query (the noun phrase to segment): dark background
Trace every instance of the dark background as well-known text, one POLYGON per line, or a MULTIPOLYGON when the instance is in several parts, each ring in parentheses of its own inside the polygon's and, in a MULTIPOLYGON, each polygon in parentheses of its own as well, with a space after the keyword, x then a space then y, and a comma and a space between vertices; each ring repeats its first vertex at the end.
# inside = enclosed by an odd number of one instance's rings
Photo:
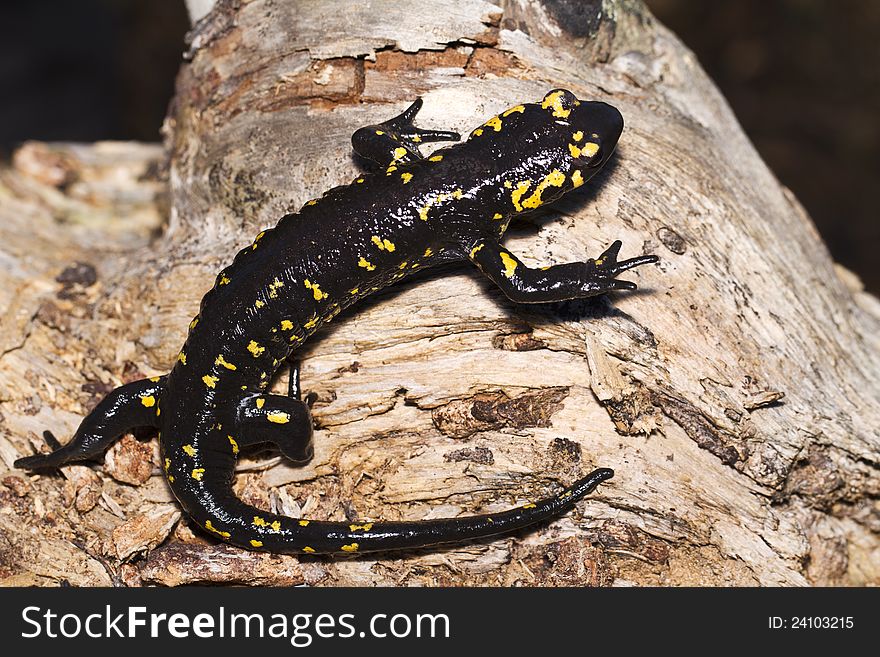
MULTIPOLYGON (((880 220, 876 188, 880 178, 880 0, 646 0, 652 11, 696 53, 703 66, 718 84, 755 145, 782 182, 794 191, 812 216, 836 260, 858 273, 873 292, 880 293, 880 220)), ((102 139, 132 139, 156 142, 180 61, 188 19, 182 0, 81 0, 73 1, 5 3, 0 16, 0 157, 7 158, 16 144, 27 139, 91 141, 102 139)))

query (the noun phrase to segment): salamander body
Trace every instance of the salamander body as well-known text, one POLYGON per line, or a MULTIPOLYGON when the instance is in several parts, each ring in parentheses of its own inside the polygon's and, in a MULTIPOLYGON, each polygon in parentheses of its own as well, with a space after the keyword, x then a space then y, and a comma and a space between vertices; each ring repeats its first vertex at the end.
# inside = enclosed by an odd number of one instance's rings
POLYGON ((279 516, 245 504, 232 491, 234 468, 241 448, 258 443, 274 443, 287 458, 302 464, 312 457, 312 423, 308 407, 300 398, 298 368, 292 363, 288 396, 267 392, 273 375, 309 336, 354 302, 421 269, 456 260, 470 260, 516 303, 550 302, 636 288, 633 283, 616 279, 622 271, 657 260, 651 255, 618 262, 619 241, 597 258, 540 269, 528 268, 500 243, 509 222, 581 186, 607 162, 624 127, 620 112, 605 103, 580 101, 567 90, 553 90, 539 102, 514 106, 472 131, 467 140, 422 157, 418 144, 430 141, 458 141, 457 133, 416 129, 412 123, 421 101, 387 122, 359 129, 351 138, 355 151, 376 169, 307 203, 298 213, 283 216, 274 228, 260 233, 217 277, 190 326, 188 337, 170 374, 117 387, 85 418, 71 441, 61 447, 47 431, 46 436, 54 451, 20 459, 15 465, 28 469, 53 467, 98 456, 122 433, 138 425, 159 429, 162 462, 168 483, 186 513, 208 533, 241 547, 299 554, 356 552, 419 547, 488 536, 523 527, 564 512, 614 473, 601 467, 551 498, 500 513, 413 522, 343 523, 279 516))

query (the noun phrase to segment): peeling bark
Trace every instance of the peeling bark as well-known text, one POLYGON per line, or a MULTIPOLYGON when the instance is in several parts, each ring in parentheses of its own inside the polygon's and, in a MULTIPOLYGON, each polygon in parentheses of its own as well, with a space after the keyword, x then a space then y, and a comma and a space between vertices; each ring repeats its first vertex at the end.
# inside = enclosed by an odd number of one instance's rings
POLYGON ((133 144, 25 145, 0 176, 1 275, 0 388, 0 582, 8 584, 257 584, 730 585, 879 584, 880 544, 880 303, 831 259, 799 203, 767 170, 695 58, 635 0, 508 0, 498 6, 475 0, 447 0, 412 8, 398 2, 344 3, 322 1, 221 0, 194 28, 165 128, 165 150, 133 144), (302 350, 302 380, 317 421, 315 460, 295 469, 272 453, 249 453, 241 462, 236 491, 261 508, 333 520, 419 519, 501 509, 548 493, 598 464, 615 468, 615 478, 564 518, 515 536, 431 552, 312 561, 241 551, 191 533, 152 462, 152 445, 128 437, 97 466, 65 467, 62 476, 26 476, 10 469, 14 458, 40 448, 44 428, 66 437, 106 390, 131 379, 167 372, 213 275, 257 232, 323 191, 357 176, 348 141, 355 128, 393 115, 417 95, 425 98, 420 125, 466 132, 486 117, 557 86, 616 105, 628 121, 615 159, 590 187, 515 227, 506 244, 530 264, 553 264, 596 255, 615 238, 624 240, 624 255, 658 252, 661 263, 635 273, 640 293, 541 307, 517 307, 466 266, 425 273, 340 316, 302 350))

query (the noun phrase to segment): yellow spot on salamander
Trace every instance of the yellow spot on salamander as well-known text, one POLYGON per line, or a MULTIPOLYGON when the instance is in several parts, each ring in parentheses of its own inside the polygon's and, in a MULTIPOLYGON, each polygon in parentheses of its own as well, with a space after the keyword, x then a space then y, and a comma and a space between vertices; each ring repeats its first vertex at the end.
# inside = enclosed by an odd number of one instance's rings
POLYGON ((351 295, 355 295, 359 292, 359 288, 356 287, 349 290, 349 294, 351 295))
POLYGON ((482 128, 477 128, 472 132, 472 136, 480 136, 484 133, 483 132, 482 128))
POLYGON ((255 301, 255 307, 259 309, 260 308, 264 307, 265 303, 259 299, 255 301))
POLYGON ((403 147, 399 147, 393 150, 393 161, 399 161, 407 155, 407 150, 403 147))
POLYGON ((234 455, 239 453, 239 447, 237 441, 231 436, 227 436, 232 448, 232 451, 234 455))
POLYGON ((166 479, 170 482, 168 483, 174 483, 175 479, 176 478, 172 475, 168 475, 166 479))
POLYGON ((377 131, 376 129, 375 134, 380 136, 385 134, 384 131, 378 130, 377 131))
POLYGON ((165 458, 164 461, 164 469, 167 473, 169 469, 171 464, 170 458, 165 458))
POLYGON ((258 516, 254 516, 252 524, 255 526, 260 527, 268 526, 268 522, 263 518, 258 516))
POLYGON ((495 220, 502 219, 503 217, 503 215, 499 213, 495 213, 493 216, 494 221, 495 220))
POLYGON ((375 270, 375 265, 374 265, 363 257, 359 257, 358 266, 366 269, 367 271, 371 271, 375 270))
POLYGON ((267 413, 266 417, 270 422, 278 424, 287 424, 290 420, 290 416, 287 412, 275 411, 267 413))
POLYGON ((280 329, 285 331, 294 329, 294 325, 292 321, 288 320, 282 320, 280 327, 280 329))
POLYGON ((527 180, 522 182, 518 183, 517 188, 512 191, 511 196, 512 203, 517 211, 522 211, 523 208, 519 201, 522 197, 531 186, 531 180, 527 180))
POLYGON ((161 378, 160 376, 155 376, 157 377, 150 377, 149 380, 150 381, 154 383, 155 383, 159 382, 161 378))
POLYGON ((517 262, 507 253, 502 251, 500 255, 503 265, 504 263, 505 268, 503 273, 507 278, 511 278, 517 266, 517 262))
POLYGON ((206 375, 201 378, 207 387, 212 389, 216 387, 216 383, 219 381, 219 377, 210 375, 206 375))
POLYGON ((256 402, 256 406, 258 409, 262 409, 265 403, 265 398, 259 397, 261 398, 257 398, 256 402))
POLYGON ((463 192, 461 189, 457 189, 450 193, 440 193, 435 197, 428 199, 427 203, 418 210, 419 216, 423 221, 427 221, 429 208, 430 209, 433 205, 441 203, 451 198, 460 199, 463 197, 463 192))
POLYGON ((397 170, 397 166, 395 165, 390 165, 386 170, 386 175, 390 177, 391 173, 397 170))
POLYGON ((363 183, 365 179, 363 178, 359 178, 354 181, 359 184, 359 183, 363 183))
POLYGON ((281 530, 281 525, 280 521, 277 520, 272 522, 269 526, 273 531, 278 532, 281 530))
POLYGON ((311 199, 305 204, 308 206, 312 206, 318 203, 316 199, 311 199))
POLYGON ((309 546, 304 546, 302 549, 303 552, 308 553, 315 553, 315 549, 309 546))
POLYGON ((254 242, 252 246, 252 250, 255 250, 258 246, 258 244, 260 240, 264 235, 266 231, 261 231, 255 238, 254 242))
POLYGON ((237 369, 235 365, 228 362, 224 359, 222 355, 218 355, 215 361, 215 365, 224 367, 229 370, 233 371, 237 369))
POLYGON ((142 405, 149 408, 155 405, 155 396, 150 395, 140 397, 142 405))
POLYGON ((221 274, 218 281, 218 285, 226 285, 230 283, 231 279, 225 274, 221 274))
POLYGON ((584 182, 582 175, 580 170, 575 170, 571 178, 573 187, 577 188, 577 187, 581 186, 584 182))
POLYGON ((574 133, 573 132, 572 139, 576 142, 580 142, 583 138, 583 132, 579 130, 574 133))
POLYGON ((159 405, 157 405, 156 408, 156 415, 157 417, 160 416, 161 412, 159 405))
POLYGON ((252 340, 248 343, 247 349, 255 358, 260 356, 265 350, 265 347, 260 346, 256 341, 252 340))
POLYGON ((304 280, 304 284, 306 288, 312 290, 315 301, 320 301, 328 296, 327 294, 320 290, 319 284, 311 282, 309 279, 304 280))
POLYGON ((357 552, 359 545, 357 542, 353 542, 352 544, 346 545, 341 546, 341 550, 347 552, 357 552))
POLYGON ((443 159, 443 155, 439 154, 432 156, 428 158, 429 161, 434 162, 439 162, 443 159))
POLYGON ((373 527, 373 523, 366 523, 361 525, 354 524, 348 525, 351 532, 358 531, 369 531, 373 527))
POLYGON ((205 528, 210 531, 214 533, 219 535, 224 538, 229 538, 231 533, 222 531, 214 527, 210 519, 205 522, 205 528))
POLYGON ((378 237, 374 235, 370 240, 381 250, 386 250, 389 252, 393 252, 396 248, 395 244, 387 239, 383 239, 378 237))
POLYGON ((416 135, 411 138, 413 142, 417 143, 421 143, 422 142, 422 138, 420 136, 416 135))
POLYGON ((552 109, 552 115, 559 118, 566 118, 570 115, 570 110, 564 107, 562 101, 562 91, 557 91, 547 95, 543 100, 541 105, 542 109, 552 109))
POLYGON ((542 194, 544 190, 551 186, 556 187, 561 187, 565 181, 565 175, 557 169, 554 169, 538 184, 531 196, 523 201, 521 205, 528 208, 537 208, 543 203, 542 194))
POLYGON ((284 283, 276 277, 273 282, 269 284, 269 294, 270 298, 276 298, 278 293, 277 290, 285 285, 284 283))
POLYGON ((192 458, 196 455, 197 451, 191 444, 187 444, 182 447, 182 451, 192 458))
POLYGON ((404 184, 407 184, 412 179, 413 175, 414 174, 407 172, 405 172, 401 174, 401 180, 402 178, 404 184))
POLYGON ((469 255, 472 260, 475 257, 476 253, 480 251, 485 245, 484 243, 480 243, 480 244, 476 246, 471 250, 469 255))
POLYGON ((178 356, 177 360, 183 364, 184 365, 186 365, 186 355, 185 353, 181 351, 178 356))
POLYGON ((523 509, 529 509, 536 508, 536 505, 533 503, 527 503, 522 506, 523 509))
POLYGON ((399 265, 399 269, 405 269, 408 263, 406 262, 408 261, 404 261, 399 265))
POLYGON ((431 248, 427 248, 424 253, 423 256, 424 257, 430 257, 433 253, 432 249, 431 248))
POLYGON ((253 547, 258 548, 263 546, 263 542, 257 540, 251 539, 250 543, 253 547))
POLYGON ((581 154, 586 156, 590 158, 594 157, 599 150, 599 145, 592 142, 587 142, 581 149, 581 154))
POLYGON ((502 127, 502 120, 498 117, 494 117, 487 121, 485 125, 492 128, 497 132, 501 131, 502 127))
POLYGON ((204 468, 197 468, 192 470, 191 474, 191 478, 197 481, 201 481, 203 477, 205 470, 204 468))
POLYGON ((576 158, 578 157, 585 156, 591 158, 599 151, 599 147, 596 143, 588 142, 581 148, 579 148, 573 144, 568 145, 571 155, 576 158))
POLYGON ((199 317, 197 316, 190 322, 189 327, 190 331, 191 330, 195 328, 199 321, 199 317))
POLYGON ((503 184, 505 188, 510 189, 512 188, 512 184, 511 181, 507 180, 503 182, 503 184))
POLYGON ((303 527, 305 527, 309 525, 310 523, 310 521, 306 519, 300 519, 298 522, 299 525, 303 527))
POLYGON ((522 105, 517 105, 512 107, 501 114, 504 118, 514 113, 522 113, 525 111, 525 107, 522 105))
POLYGON ((313 316, 312 319, 308 320, 304 325, 305 330, 306 329, 310 329, 317 325, 318 321, 319 323, 319 319, 317 316, 313 316))

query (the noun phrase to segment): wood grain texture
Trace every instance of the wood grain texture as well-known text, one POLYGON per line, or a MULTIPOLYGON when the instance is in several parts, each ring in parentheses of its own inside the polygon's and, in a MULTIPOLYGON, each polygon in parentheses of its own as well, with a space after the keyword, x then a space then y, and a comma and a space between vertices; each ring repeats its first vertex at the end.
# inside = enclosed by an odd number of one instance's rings
POLYGON ((635 0, 586 3, 569 16, 567 2, 512 0, 499 6, 471 0, 430 3, 221 1, 195 28, 165 127, 166 147, 27 145, 0 178, 2 349, 0 357, 0 576, 5 583, 219 583, 587 585, 880 584, 880 303, 832 261, 803 209, 766 168, 694 57, 635 0), (303 387, 315 397, 316 457, 306 468, 293 468, 272 454, 252 454, 241 463, 236 490, 249 502, 275 511, 334 519, 419 519, 502 509, 557 489, 594 466, 613 467, 617 476, 563 519, 512 537, 431 552, 337 560, 305 560, 254 554, 215 544, 178 521, 157 468, 149 478, 131 457, 137 443, 115 449, 100 468, 66 467, 62 476, 31 477, 10 469, 13 460, 37 447, 43 428, 66 436, 109 386, 169 369, 204 291, 238 248, 284 213, 357 175, 348 140, 355 127, 394 115, 417 95, 426 99, 419 125, 467 132, 486 117, 559 86, 618 106, 627 122, 616 157, 588 188, 514 228, 506 244, 529 264, 553 264, 598 255, 614 238, 624 240, 623 256, 657 252, 662 262, 632 274, 640 292, 546 307, 516 307, 467 265, 424 274, 340 315, 303 350, 303 387), (78 261, 95 266, 97 282, 58 282, 55 276, 78 261), (138 535, 118 529, 137 518, 138 535))

